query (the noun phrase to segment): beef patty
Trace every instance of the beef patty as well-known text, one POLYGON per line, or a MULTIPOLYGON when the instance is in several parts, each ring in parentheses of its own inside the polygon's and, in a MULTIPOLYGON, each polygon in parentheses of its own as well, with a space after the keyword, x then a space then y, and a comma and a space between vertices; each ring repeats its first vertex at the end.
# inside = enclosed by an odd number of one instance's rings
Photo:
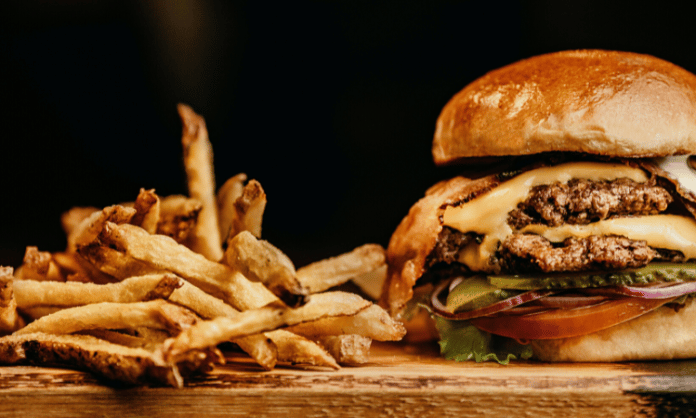
POLYGON ((568 238, 560 245, 554 245, 546 239, 538 235, 526 234, 513 234, 502 243, 498 257, 502 268, 506 271, 524 272, 537 271, 547 272, 570 271, 581 271, 595 269, 615 269, 636 268, 644 266, 659 255, 657 251, 651 248, 643 241, 638 241, 618 236, 592 236, 585 238, 568 238))
MULTIPOLYGON (((665 211, 673 199, 669 191, 653 182, 637 183, 627 179, 620 179, 609 182, 599 182, 578 179, 565 183, 557 183, 534 187, 526 199, 508 214, 508 223, 515 230, 531 224, 540 224, 555 226, 566 224, 584 224, 618 216, 646 215, 655 214, 665 211)), ((497 269, 512 273, 535 271, 547 272, 564 271, 579 271, 600 268, 618 269, 642 267, 651 261, 682 258, 682 253, 651 248, 643 241, 637 241, 618 236, 593 236, 581 239, 570 238, 559 244, 554 244, 541 236, 529 234, 513 234, 502 243, 493 261, 497 269)), ((439 235, 438 242, 428 258, 428 264, 433 265, 442 262, 449 264, 456 261, 459 250, 477 238, 476 234, 457 231, 446 226, 439 235)))
POLYGON ((533 188, 525 201, 519 204, 517 208, 509 213, 508 222, 513 229, 520 229, 530 224, 539 223, 551 226, 566 224, 585 224, 609 218, 613 216, 642 215, 655 214, 664 211, 673 199, 668 191, 652 182, 638 183, 628 179, 620 179, 609 182, 599 182, 579 179, 568 182, 537 186, 533 188))

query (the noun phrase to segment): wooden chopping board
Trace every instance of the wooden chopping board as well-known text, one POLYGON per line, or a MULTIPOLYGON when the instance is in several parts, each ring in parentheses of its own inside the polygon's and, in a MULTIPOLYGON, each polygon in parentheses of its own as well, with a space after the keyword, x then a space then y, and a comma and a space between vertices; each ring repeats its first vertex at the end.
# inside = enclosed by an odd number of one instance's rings
POLYGON ((451 362, 439 358, 436 345, 375 344, 372 350, 370 364, 358 367, 345 367, 338 371, 281 366, 267 373, 244 359, 217 368, 208 375, 188 381, 184 389, 142 387, 132 388, 115 387, 96 379, 90 374, 70 370, 32 367, 0 367, 0 416, 46 417, 101 416, 251 416, 349 417, 394 416, 433 417, 505 416, 603 417, 616 416, 696 416, 696 361, 601 364, 549 364, 534 362, 520 362, 508 365, 451 362))

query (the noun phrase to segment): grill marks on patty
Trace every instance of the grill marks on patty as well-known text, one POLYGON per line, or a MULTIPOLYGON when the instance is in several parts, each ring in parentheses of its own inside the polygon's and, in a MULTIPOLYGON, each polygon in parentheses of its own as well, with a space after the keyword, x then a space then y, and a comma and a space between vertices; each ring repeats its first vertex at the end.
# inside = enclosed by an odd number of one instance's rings
POLYGON ((669 192, 653 182, 637 183, 628 179, 620 179, 610 182, 596 182, 579 179, 564 184, 558 183, 534 187, 525 201, 519 204, 517 208, 510 212, 508 222, 513 229, 520 229, 527 225, 539 223, 551 226, 566 224, 584 224, 617 216, 656 214, 665 210, 673 200, 669 192))
MULTIPOLYGON (((652 180, 646 183, 637 183, 627 179, 620 179, 609 182, 596 182, 579 179, 564 184, 558 183, 534 187, 525 201, 508 214, 508 223, 514 229, 521 229, 530 224, 541 224, 552 226, 567 224, 584 224, 619 216, 641 216, 664 212, 673 200, 671 193, 652 180)), ((637 241, 619 236, 592 236, 585 238, 570 238, 561 243, 555 244, 540 236, 531 234, 513 234, 502 242, 494 260, 494 269, 510 272, 535 272, 581 271, 595 269, 620 269, 641 267, 654 260, 663 260, 684 258, 680 252, 668 251, 650 248, 644 241, 637 241)), ((443 261, 449 264, 457 260, 458 251, 477 238, 476 234, 460 232, 445 226, 440 234, 437 244, 428 259, 429 266, 443 261)))

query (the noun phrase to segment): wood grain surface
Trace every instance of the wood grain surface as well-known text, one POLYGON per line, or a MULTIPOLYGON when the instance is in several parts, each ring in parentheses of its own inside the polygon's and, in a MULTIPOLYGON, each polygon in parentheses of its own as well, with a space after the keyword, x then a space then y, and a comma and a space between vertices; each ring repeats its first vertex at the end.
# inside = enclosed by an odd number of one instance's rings
POLYGON ((696 416, 696 361, 604 364, 549 364, 533 362, 520 362, 505 366, 495 364, 459 363, 442 360, 433 345, 374 344, 369 364, 358 367, 345 367, 338 371, 281 366, 270 372, 263 371, 243 357, 231 358, 229 363, 204 376, 189 380, 183 389, 147 387, 124 387, 100 381, 89 374, 71 370, 33 367, 0 367, 0 416, 46 416, 50 417, 97 416, 278 416, 327 417, 386 416, 441 417, 508 416, 600 417, 627 416, 696 416))

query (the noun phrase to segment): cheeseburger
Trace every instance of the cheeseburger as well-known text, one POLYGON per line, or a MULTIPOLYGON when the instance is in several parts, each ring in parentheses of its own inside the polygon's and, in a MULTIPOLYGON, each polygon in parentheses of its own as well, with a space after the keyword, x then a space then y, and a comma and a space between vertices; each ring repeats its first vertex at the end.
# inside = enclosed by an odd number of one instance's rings
POLYGON ((437 121, 432 150, 437 165, 461 164, 464 175, 433 185, 400 223, 390 241, 387 252, 389 271, 380 302, 395 316, 407 322, 411 338, 437 336, 444 356, 458 360, 507 360, 534 358, 545 361, 614 361, 671 359, 696 357, 696 194, 696 178, 688 156, 696 153, 696 76, 673 64, 648 55, 600 50, 563 51, 530 58, 490 72, 467 86, 447 103, 437 121))

